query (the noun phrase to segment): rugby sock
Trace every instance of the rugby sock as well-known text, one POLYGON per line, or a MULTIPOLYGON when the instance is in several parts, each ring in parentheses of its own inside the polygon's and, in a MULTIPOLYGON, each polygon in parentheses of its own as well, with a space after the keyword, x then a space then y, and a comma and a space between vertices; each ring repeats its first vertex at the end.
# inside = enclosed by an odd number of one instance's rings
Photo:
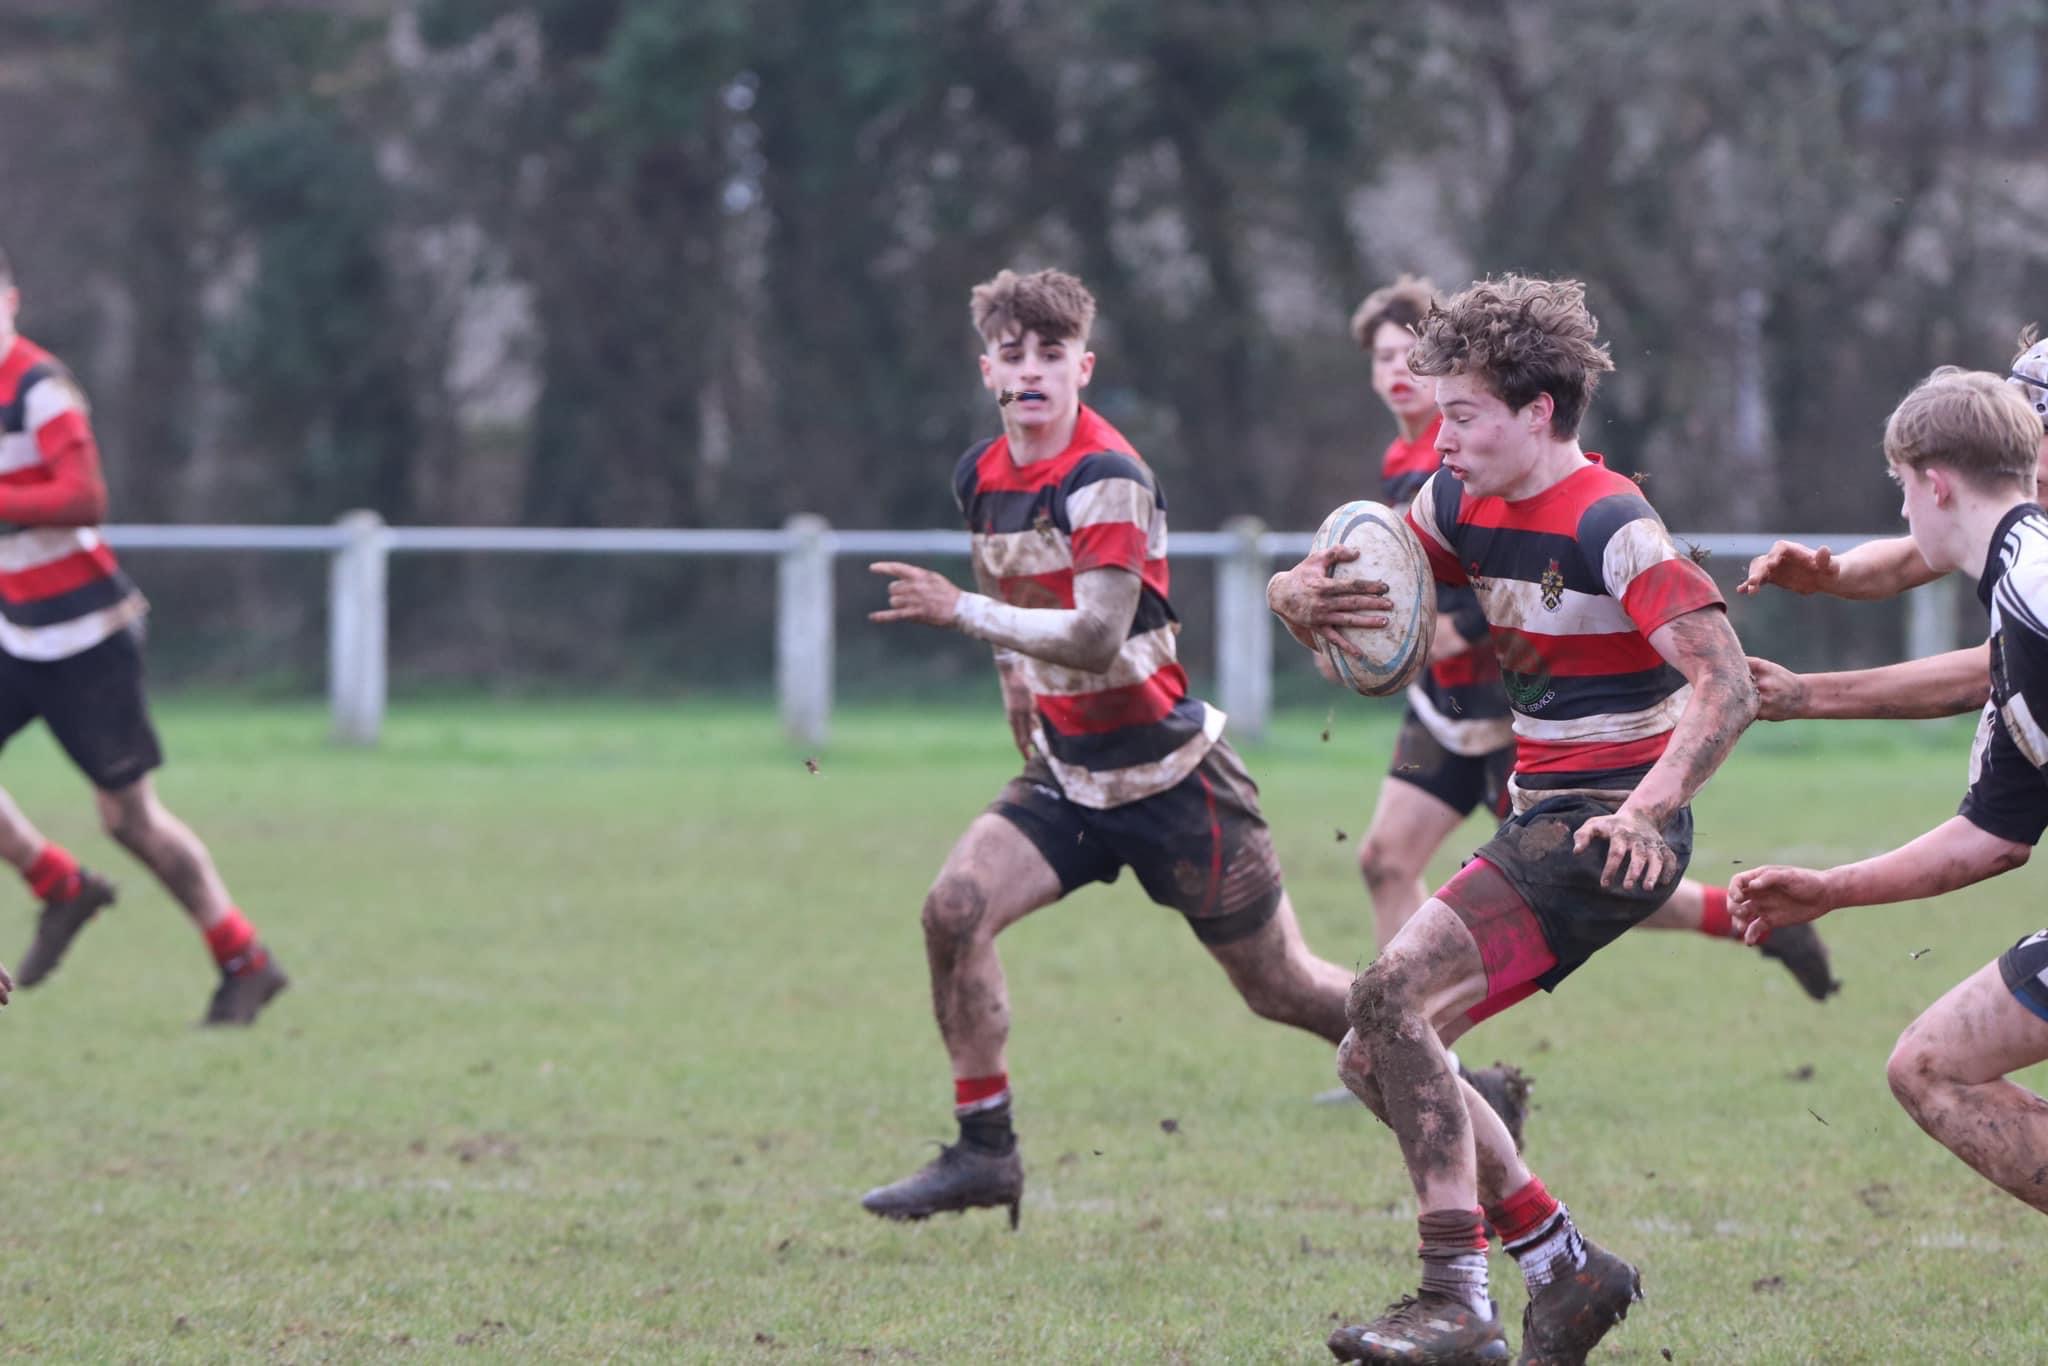
POLYGON ((53 841, 47 843, 27 869, 22 871, 22 876, 38 899, 45 902, 69 900, 77 895, 80 889, 80 867, 74 856, 62 846, 53 841))
POLYGON ((230 906, 223 920, 202 932, 216 962, 227 975, 236 975, 261 968, 268 960, 268 956, 256 939, 256 931, 238 907, 230 906))
POLYGON ((1720 938, 1738 938, 1737 933, 1728 910, 1726 887, 1702 886, 1702 911, 1699 932, 1709 937, 1720 938))
POLYGON ((1013 1150, 1015 1143, 1011 1114, 1011 1096, 1006 1072, 991 1076, 955 1079, 955 1111, 962 1141, 981 1150, 1001 1155, 1013 1150))
POLYGON ((1480 1208, 1424 1211, 1419 1218, 1422 1266, 1421 1289, 1467 1305, 1483 1318, 1492 1318, 1488 1283, 1487 1242, 1480 1208))
POLYGON ((1547 1192, 1540 1179, 1533 1177, 1525 1186, 1485 1212, 1506 1249, 1517 1260, 1532 1295, 1562 1275, 1576 1270, 1585 1263, 1584 1243, 1566 1208, 1547 1192))

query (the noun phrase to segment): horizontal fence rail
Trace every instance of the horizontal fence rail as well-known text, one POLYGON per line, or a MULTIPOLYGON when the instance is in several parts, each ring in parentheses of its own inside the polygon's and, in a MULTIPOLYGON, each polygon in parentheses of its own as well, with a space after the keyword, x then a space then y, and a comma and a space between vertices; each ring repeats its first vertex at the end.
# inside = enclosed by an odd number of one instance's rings
MULTIPOLYGON (((828 738, 833 694, 834 616, 833 565, 840 557, 966 557, 971 545, 966 532, 935 530, 834 530, 823 518, 799 513, 777 530, 389 526, 374 512, 355 511, 329 526, 111 524, 102 529, 102 538, 121 550, 304 552, 330 556, 328 687, 334 739, 344 744, 371 745, 379 738, 388 700, 388 562, 391 554, 566 554, 772 557, 777 560, 776 678, 781 719, 791 738, 813 746, 828 738)), ((1307 554, 1312 534, 1269 530, 1255 519, 1241 518, 1214 532, 1175 532, 1169 546, 1174 559, 1216 561, 1215 629, 1216 696, 1238 736, 1255 739, 1264 733, 1271 713, 1273 620, 1265 604, 1265 583, 1275 565, 1307 554)), ((1917 658, 1956 647, 1955 596, 1929 587, 1907 596, 1906 656, 1917 658)), ((1680 539, 1720 559, 1743 564, 1781 538, 1845 550, 1874 538, 1868 535, 1812 534, 1690 534, 1680 539)))

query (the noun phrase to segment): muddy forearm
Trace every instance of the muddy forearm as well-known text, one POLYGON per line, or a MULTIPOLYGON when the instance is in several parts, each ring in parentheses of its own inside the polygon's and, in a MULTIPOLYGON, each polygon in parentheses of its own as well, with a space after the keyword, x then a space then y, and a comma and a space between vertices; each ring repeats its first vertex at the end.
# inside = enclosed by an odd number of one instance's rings
POLYGON ((954 624, 965 634, 1048 663, 1095 673, 1105 672, 1112 665, 1134 619, 1141 585, 1137 576, 1124 570, 1103 569, 1077 575, 1074 580, 1075 608, 1023 608, 980 594, 962 594, 956 606, 954 624))
POLYGON ((2006 872, 2027 862, 2031 849, 1988 833, 1960 815, 1905 845, 1880 856, 1828 870, 1823 876, 1830 907, 1866 906, 1932 898, 2006 872))
POLYGON ((1623 806, 1645 814, 1657 829, 1690 800, 1720 766, 1759 711, 1759 697, 1738 640, 1720 608, 1709 608, 1687 614, 1657 631, 1652 639, 1669 662, 1687 676, 1693 693, 1661 756, 1623 806))
POLYGON ((1871 669, 1799 676, 1801 695, 1797 714, 1804 719, 1929 719, 1980 711, 1990 695, 1988 644, 1938 655, 1871 669))

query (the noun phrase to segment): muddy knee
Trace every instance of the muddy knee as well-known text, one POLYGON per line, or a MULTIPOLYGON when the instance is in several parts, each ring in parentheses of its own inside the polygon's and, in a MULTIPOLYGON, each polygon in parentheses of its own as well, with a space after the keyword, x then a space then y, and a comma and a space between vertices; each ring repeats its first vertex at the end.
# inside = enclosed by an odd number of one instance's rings
POLYGON ((1378 1082, 1373 1075, 1370 1053, 1355 1031, 1347 1034, 1337 1047, 1336 1070, 1340 1083, 1377 1115, 1384 1119, 1384 1112, 1378 1082))
POLYGON ((1929 1096, 1941 1079, 1937 1055, 1923 1045, 1911 1026, 1899 1038, 1887 1062, 1886 1075, 1892 1093, 1903 1107, 1916 1116, 1923 1112, 1929 1096))
POLYGON ((1347 997, 1346 1014, 1348 1025, 1359 1035, 1369 1038, 1388 1034, 1397 1030, 1405 1018, 1414 1012, 1415 996, 1413 985, 1402 970, 1383 957, 1366 967, 1354 980, 1347 997))
POLYGON ((982 932, 988 916, 988 896, 973 879, 943 874, 929 891, 923 905, 921 919, 928 947, 935 964, 950 965, 982 932))

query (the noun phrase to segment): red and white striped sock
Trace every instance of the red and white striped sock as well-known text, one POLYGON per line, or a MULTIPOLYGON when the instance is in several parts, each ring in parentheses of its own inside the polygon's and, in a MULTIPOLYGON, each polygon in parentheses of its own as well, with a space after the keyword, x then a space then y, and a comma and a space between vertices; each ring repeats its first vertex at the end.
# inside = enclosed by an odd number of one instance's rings
POLYGON ((989 1076, 955 1079, 955 1112, 962 1142, 989 1152, 1005 1154, 1015 1149, 1015 1136, 1011 1120, 1011 1095, 1006 1072, 989 1076))
POLYGON ((1585 1263, 1584 1241, 1572 1221, 1568 1209, 1547 1192, 1540 1179, 1532 1176, 1529 1182, 1498 1205, 1487 1208, 1486 1215, 1508 1252, 1516 1258, 1531 1294, 1543 1288, 1559 1276, 1576 1270, 1585 1263))
POLYGON ((54 841, 45 843, 41 851, 21 875, 36 897, 43 902, 70 900, 80 891, 80 865, 70 852, 54 841))
POLYGON ((1419 1215, 1420 1255, 1423 1262, 1421 1289, 1466 1304, 1481 1316, 1491 1317, 1486 1250, 1487 1242, 1481 1208, 1430 1210, 1419 1215))

